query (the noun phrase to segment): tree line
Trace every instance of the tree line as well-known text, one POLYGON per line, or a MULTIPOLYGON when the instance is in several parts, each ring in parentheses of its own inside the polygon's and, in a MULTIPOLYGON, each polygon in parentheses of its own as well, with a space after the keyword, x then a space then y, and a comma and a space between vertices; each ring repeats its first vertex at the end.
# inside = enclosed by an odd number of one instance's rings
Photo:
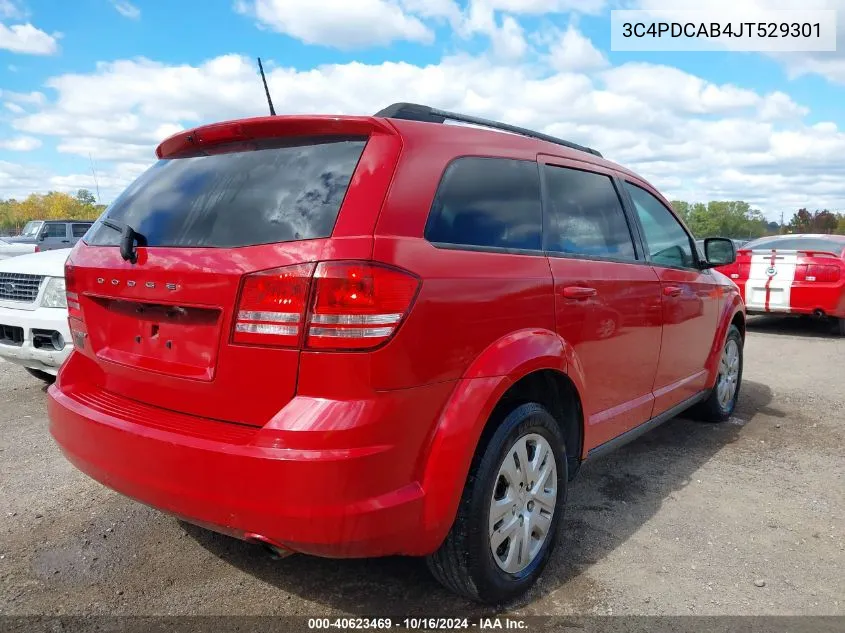
POLYGON ((76 194, 72 194, 61 192, 50 192, 46 194, 31 194, 21 201, 13 199, 0 200, 0 234, 18 234, 25 224, 32 220, 66 219, 75 220, 93 220, 99 218, 106 206, 98 203, 94 195, 88 189, 79 189, 76 194))
POLYGON ((672 207, 679 213, 696 238, 715 237, 728 237, 738 239, 752 239, 768 235, 787 233, 845 234, 845 213, 838 213, 827 210, 809 211, 806 207, 793 212, 790 221, 781 223, 767 220, 761 211, 753 208, 749 203, 742 201, 712 201, 705 203, 692 203, 684 201, 672 201, 672 207))

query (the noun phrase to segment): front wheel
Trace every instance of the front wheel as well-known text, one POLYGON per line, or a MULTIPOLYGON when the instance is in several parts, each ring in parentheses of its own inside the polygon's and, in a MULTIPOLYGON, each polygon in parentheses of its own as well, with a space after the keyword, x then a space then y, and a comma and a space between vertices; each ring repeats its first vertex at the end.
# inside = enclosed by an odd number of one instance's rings
POLYGON ((454 592, 475 601, 497 604, 513 599, 526 591, 540 576, 555 545, 557 529, 563 513, 568 479, 564 443, 558 424, 552 415, 539 404, 529 403, 517 406, 507 414, 488 442, 475 456, 465 487, 456 519, 448 536, 437 552, 428 557, 428 566, 439 582, 454 592))
POLYGON ((735 410, 740 390, 743 367, 743 341, 741 333, 735 325, 731 325, 721 355, 716 383, 707 398, 694 409, 693 414, 700 420, 710 422, 723 422, 728 420, 735 410))

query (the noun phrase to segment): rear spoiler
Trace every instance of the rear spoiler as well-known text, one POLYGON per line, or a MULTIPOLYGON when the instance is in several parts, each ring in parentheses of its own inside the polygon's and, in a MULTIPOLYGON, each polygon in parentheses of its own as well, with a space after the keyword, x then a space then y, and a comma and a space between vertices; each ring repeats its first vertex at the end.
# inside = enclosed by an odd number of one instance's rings
POLYGON ((753 249, 741 248, 736 251, 737 256, 741 255, 750 255, 753 253, 764 254, 795 254, 807 257, 826 257, 839 258, 843 255, 832 251, 807 250, 799 249, 800 250, 792 249, 783 250, 775 249, 753 249))
POLYGON ((375 117, 357 116, 311 115, 285 115, 228 121, 199 127, 179 132, 162 141, 156 149, 156 156, 160 159, 177 157, 182 154, 193 152, 217 145, 288 136, 369 136, 374 133, 390 134, 394 135, 398 132, 386 122, 375 117))

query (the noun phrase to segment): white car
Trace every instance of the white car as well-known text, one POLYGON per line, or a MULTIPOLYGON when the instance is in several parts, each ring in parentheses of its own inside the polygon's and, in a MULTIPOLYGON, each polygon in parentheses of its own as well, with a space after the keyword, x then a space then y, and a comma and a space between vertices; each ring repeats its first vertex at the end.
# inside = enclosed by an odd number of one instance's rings
POLYGON ((0 358, 21 365, 36 377, 46 381, 52 381, 59 368, 70 353, 72 344, 68 323, 67 303, 64 276, 64 266, 71 249, 62 249, 23 255, 0 261, 0 358))
POLYGON ((36 244, 16 243, 10 242, 0 237, 0 261, 5 259, 35 252, 36 244))

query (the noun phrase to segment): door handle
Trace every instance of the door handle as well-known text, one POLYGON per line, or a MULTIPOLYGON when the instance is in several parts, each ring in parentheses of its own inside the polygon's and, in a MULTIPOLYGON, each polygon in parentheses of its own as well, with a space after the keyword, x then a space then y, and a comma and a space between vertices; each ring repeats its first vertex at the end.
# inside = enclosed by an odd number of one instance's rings
POLYGON ((564 287, 562 293, 565 298, 572 299, 584 299, 595 296, 598 291, 594 288, 577 286, 564 287))
POLYGON ((681 287, 671 286, 664 286, 663 291, 663 295, 671 297, 676 297, 681 295, 682 291, 681 287))

